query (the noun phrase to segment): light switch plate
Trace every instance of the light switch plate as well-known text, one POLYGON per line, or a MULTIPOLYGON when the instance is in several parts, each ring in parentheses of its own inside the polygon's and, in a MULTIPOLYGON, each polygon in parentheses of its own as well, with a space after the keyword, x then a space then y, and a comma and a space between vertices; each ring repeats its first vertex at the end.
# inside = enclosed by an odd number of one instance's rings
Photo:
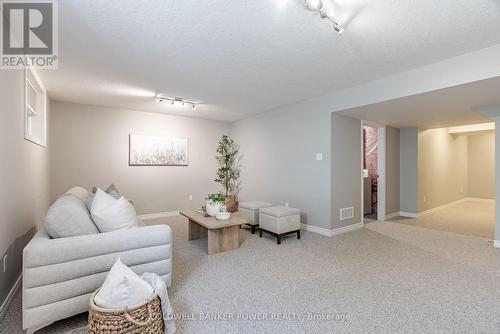
POLYGON ((322 161, 323 159, 323 154, 321 153, 316 153, 316 160, 318 161, 322 161))

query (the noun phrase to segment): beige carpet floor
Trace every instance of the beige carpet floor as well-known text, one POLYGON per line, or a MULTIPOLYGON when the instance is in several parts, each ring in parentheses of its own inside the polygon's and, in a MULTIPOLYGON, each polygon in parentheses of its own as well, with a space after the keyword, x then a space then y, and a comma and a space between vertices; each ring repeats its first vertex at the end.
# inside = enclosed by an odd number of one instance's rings
POLYGON ((469 200, 451 205, 422 215, 415 219, 411 219, 399 217, 390 221, 403 224, 438 230, 461 234, 486 238, 492 240, 494 237, 495 211, 495 206, 494 202, 487 202, 469 200))
MULTIPOLYGON (((304 231, 302 241, 290 236, 279 247, 271 237, 260 238, 243 230, 241 249, 212 256, 206 255, 206 240, 187 241, 187 225, 184 219, 158 220, 151 223, 169 223, 173 229, 173 283, 169 292, 176 314, 186 318, 177 320, 178 333, 454 333, 500 333, 500 250, 492 248, 487 239, 391 222, 375 222, 360 230, 330 238, 304 231), (290 313, 296 313, 302 317, 297 320, 282 319, 236 320, 200 320, 200 315, 218 314, 229 316, 293 317, 290 313), (330 319, 312 320, 307 318, 308 314, 334 316, 330 319)), ((0 329, 2 333, 20 333, 20 297, 17 297, 0 329)), ((85 314, 53 325, 39 333, 66 333, 85 324, 85 314)))

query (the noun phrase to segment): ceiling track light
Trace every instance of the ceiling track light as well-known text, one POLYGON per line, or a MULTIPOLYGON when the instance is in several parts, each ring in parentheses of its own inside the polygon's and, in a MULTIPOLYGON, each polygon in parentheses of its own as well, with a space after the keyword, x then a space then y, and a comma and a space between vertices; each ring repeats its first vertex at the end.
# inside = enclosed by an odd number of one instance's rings
POLYGON ((341 36, 344 31, 344 29, 342 25, 336 20, 332 12, 329 12, 325 9, 324 8, 322 0, 305 0, 305 5, 306 9, 311 10, 309 11, 319 12, 321 18, 323 19, 327 19, 333 23, 333 27, 336 32, 341 36))
POLYGON ((157 101, 158 103, 162 103, 168 101, 169 101, 172 106, 176 104, 177 103, 182 104, 180 105, 185 106, 186 104, 191 105, 193 110, 197 110, 196 109, 197 104, 201 104, 198 102, 186 99, 179 97, 158 96, 157 97, 157 101))

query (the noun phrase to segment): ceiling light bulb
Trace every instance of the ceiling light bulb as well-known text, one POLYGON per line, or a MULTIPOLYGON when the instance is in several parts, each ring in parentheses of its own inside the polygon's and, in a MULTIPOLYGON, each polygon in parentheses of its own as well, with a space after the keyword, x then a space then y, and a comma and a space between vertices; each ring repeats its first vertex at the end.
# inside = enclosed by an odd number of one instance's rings
POLYGON ((315 10, 320 10, 323 6, 323 4, 321 0, 305 0, 305 4, 308 9, 315 10))
POLYGON ((157 103, 161 103, 165 101, 163 100, 165 99, 159 98, 157 99, 157 103))
POLYGON ((193 104, 192 105, 193 110, 196 110, 196 106, 197 105, 193 104))

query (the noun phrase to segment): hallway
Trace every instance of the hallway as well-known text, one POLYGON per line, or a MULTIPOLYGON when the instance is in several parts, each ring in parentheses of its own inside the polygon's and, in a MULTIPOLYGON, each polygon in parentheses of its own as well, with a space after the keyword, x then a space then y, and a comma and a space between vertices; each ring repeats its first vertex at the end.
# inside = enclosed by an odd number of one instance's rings
POLYGON ((418 218, 414 219, 400 217, 390 220, 391 222, 430 229, 489 239, 494 240, 495 216, 495 205, 493 201, 485 200, 466 199, 442 208, 437 208, 421 214, 418 218))

